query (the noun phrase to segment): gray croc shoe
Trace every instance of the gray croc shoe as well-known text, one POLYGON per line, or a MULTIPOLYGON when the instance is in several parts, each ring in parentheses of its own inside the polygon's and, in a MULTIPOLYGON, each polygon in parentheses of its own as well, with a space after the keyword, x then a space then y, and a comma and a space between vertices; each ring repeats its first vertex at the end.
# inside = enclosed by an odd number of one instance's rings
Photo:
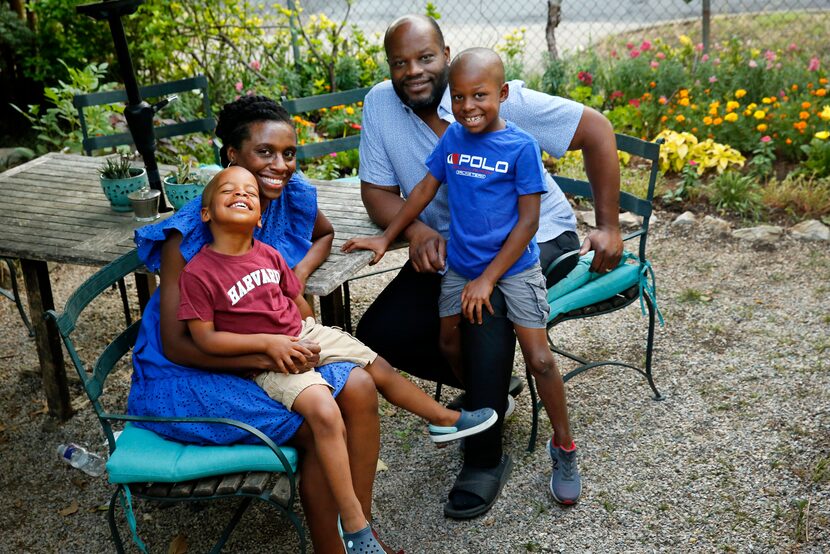
POLYGON ((494 425, 498 419, 497 413, 491 408, 483 408, 478 410, 472 411, 461 410, 461 414, 455 424, 447 427, 429 424, 429 432, 431 440, 435 443, 443 443, 459 439, 482 432, 494 425))
POLYGON ((338 530, 340 534, 346 554, 385 554, 385 551, 376 539, 368 522, 365 528, 353 533, 345 533, 342 528, 338 517, 338 530))

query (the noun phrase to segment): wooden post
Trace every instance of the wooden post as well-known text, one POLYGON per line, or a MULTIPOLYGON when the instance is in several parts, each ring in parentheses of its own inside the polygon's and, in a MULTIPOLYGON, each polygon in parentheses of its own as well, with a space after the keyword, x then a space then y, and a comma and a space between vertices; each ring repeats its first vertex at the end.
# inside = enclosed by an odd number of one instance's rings
POLYGON ((45 311, 54 309, 54 304, 47 264, 43 261, 23 260, 21 262, 26 287, 32 323, 35 331, 35 340, 40 363, 42 379, 49 413, 63 421, 69 419, 72 415, 62 350, 58 330, 54 322, 44 317, 45 311))
POLYGON ((561 8, 562 0, 548 0, 548 16, 545 33, 548 50, 551 59, 555 60, 559 59, 556 43, 555 31, 561 21, 561 8))
POLYGON ((708 52, 710 43, 711 4, 711 0, 702 0, 702 41, 704 48, 704 53, 708 52))

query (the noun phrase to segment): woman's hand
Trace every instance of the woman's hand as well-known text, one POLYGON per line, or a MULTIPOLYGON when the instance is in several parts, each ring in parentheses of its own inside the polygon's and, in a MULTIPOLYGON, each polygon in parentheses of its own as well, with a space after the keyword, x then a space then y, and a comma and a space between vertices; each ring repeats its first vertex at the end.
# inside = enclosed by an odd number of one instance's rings
POLYGON ((494 284, 482 275, 466 284, 461 294, 462 304, 462 315, 472 323, 483 324, 483 307, 486 307, 491 315, 495 313, 490 303, 490 297, 494 288, 494 284))
POLYGON ((276 367, 273 371, 277 371, 287 374, 296 374, 307 370, 307 364, 314 354, 303 344, 301 344, 299 338, 285 335, 268 335, 265 339, 265 354, 269 356, 273 361, 276 367))

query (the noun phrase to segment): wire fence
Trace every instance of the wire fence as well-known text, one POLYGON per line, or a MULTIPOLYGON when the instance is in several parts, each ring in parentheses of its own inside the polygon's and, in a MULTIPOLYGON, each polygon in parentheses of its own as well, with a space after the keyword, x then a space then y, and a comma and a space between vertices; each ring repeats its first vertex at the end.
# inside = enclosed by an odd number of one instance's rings
MULTIPOLYGON (((508 41, 522 41, 525 67, 530 70, 541 70, 546 53, 562 57, 618 37, 633 41, 651 38, 658 27, 662 36, 686 34, 696 42, 708 44, 737 37, 760 48, 781 44, 797 43, 805 32, 830 36, 830 0, 666 0, 516 0, 485 0, 461 2, 449 0, 437 0, 430 2, 440 17, 439 22, 453 53, 473 46, 504 47, 508 41)), ((339 22, 348 13, 348 21, 355 24, 367 34, 381 36, 388 24, 403 13, 425 13, 427 2, 423 0, 353 0, 349 9, 345 1, 301 0, 304 15, 322 13, 339 22)))

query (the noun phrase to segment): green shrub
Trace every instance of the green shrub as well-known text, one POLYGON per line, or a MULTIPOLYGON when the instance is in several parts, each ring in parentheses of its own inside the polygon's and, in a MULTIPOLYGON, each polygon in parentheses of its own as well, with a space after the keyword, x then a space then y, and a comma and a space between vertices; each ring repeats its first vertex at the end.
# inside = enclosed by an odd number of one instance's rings
POLYGON ((761 200, 761 190, 757 181, 750 176, 742 174, 736 171, 726 171, 711 181, 707 187, 706 194, 711 202, 721 213, 730 212, 745 218, 758 219, 762 207, 761 200))
POLYGON ((801 147, 803 152, 806 154, 806 158, 802 163, 802 170, 816 177, 823 177, 830 176, 830 142, 825 131, 822 135, 824 139, 816 137, 808 144, 801 147))

